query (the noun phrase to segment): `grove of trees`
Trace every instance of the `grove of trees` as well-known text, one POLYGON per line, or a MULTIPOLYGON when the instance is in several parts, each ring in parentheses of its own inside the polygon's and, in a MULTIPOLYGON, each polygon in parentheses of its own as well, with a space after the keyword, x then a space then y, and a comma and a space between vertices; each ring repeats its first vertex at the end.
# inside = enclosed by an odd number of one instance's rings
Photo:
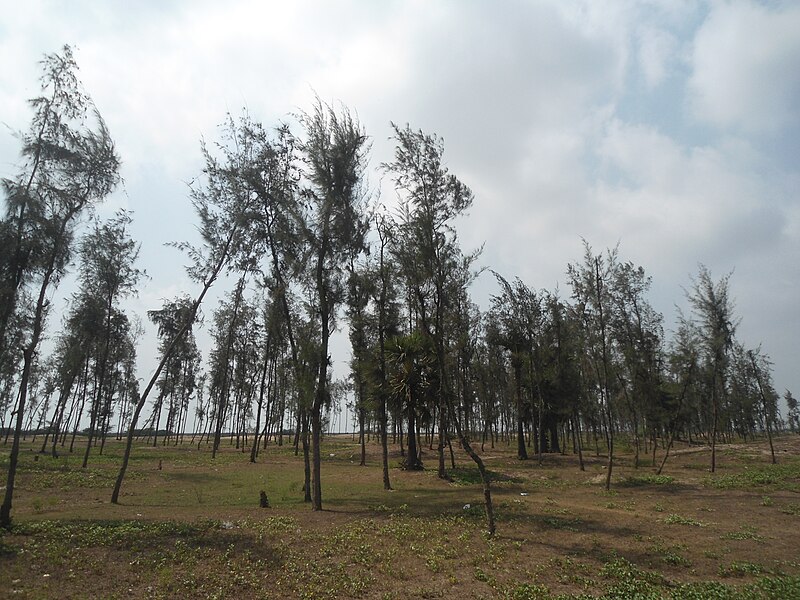
POLYGON ((85 436, 82 467, 103 450, 109 434, 125 441, 125 451, 111 501, 117 503, 136 438, 152 444, 196 444, 214 458, 222 444, 232 444, 254 462, 268 444, 290 445, 304 457, 305 498, 315 511, 323 508, 321 446, 337 408, 349 397, 362 449, 373 435, 381 447, 383 487, 391 490, 388 444, 399 444, 403 469, 422 470, 424 447, 435 452, 437 474, 446 480, 454 442, 474 460, 483 481, 489 532, 494 532, 490 477, 480 457, 487 445, 513 444, 521 461, 553 452, 574 452, 578 469, 587 451, 607 457, 606 488, 611 486, 615 447, 622 437, 632 445, 636 467, 650 456, 661 472, 676 438, 711 446, 710 470, 716 470, 718 442, 767 435, 780 428, 800 429, 797 400, 786 390, 787 422, 781 420, 769 356, 759 348, 746 348, 739 340, 729 274, 717 279, 702 264, 685 292, 691 312, 679 315, 675 333, 665 334, 664 318, 647 300, 652 280, 643 268, 623 258, 619 247, 597 252, 585 241, 583 258, 565 266, 569 293, 534 288, 521 280, 494 273, 500 289, 485 312, 469 298, 481 249, 462 249, 454 223, 474 202, 473 192, 444 164, 444 140, 432 134, 392 123, 395 155, 379 169, 394 185, 398 206, 390 209, 378 202, 367 184, 370 139, 353 111, 315 99, 310 110, 297 116, 297 131, 286 125, 270 130, 248 115, 226 118, 218 142, 200 147, 206 166, 189 190, 201 241, 175 244, 189 259, 188 275, 199 289, 164 301, 145 315, 158 328, 158 365, 141 391, 137 379, 137 344, 143 330, 138 316, 124 313, 120 301, 138 290, 144 274, 137 266, 139 244, 128 235, 133 216, 123 211, 102 222, 91 208, 112 193, 119 180, 119 160, 104 122, 78 81, 70 47, 42 60, 41 95, 29 101, 33 114, 29 131, 20 135, 22 160, 18 176, 3 180, 5 210, 0 226, 0 426, 11 451, 0 524, 9 527, 21 438, 41 434, 43 453, 72 452, 77 434, 85 436), (338 327, 347 331, 353 349, 348 381, 334 380, 331 367, 331 338, 338 327), (62 315, 52 314, 50 298, 74 262, 78 285, 62 315), (194 336, 203 308, 213 343, 205 360, 194 336), (202 306, 212 286, 220 280, 234 281, 215 307, 202 306), (52 349, 44 356, 41 339, 46 331, 54 331, 52 349))

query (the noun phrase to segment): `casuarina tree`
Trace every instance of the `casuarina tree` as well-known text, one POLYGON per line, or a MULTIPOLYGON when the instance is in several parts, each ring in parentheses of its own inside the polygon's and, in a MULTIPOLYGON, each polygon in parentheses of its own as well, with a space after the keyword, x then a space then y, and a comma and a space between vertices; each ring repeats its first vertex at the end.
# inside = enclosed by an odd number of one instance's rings
POLYGON ((320 337, 318 371, 314 396, 310 411, 312 442, 312 505, 314 510, 322 510, 322 498, 320 474, 321 457, 322 409, 329 401, 329 344, 338 309, 345 299, 345 285, 344 272, 351 259, 362 252, 368 224, 365 208, 364 174, 369 147, 366 135, 357 118, 344 107, 338 110, 317 100, 312 110, 299 116, 305 131, 305 139, 301 145, 308 185, 305 190, 309 211, 304 227, 311 254, 308 277, 313 294, 311 301, 319 327, 320 337))
POLYGON ((129 460, 135 431, 139 416, 152 390, 176 347, 195 322, 200 307, 209 290, 222 272, 236 260, 247 263, 246 257, 242 257, 252 246, 249 231, 257 204, 257 198, 248 182, 241 175, 241 165, 246 161, 241 157, 253 148, 248 139, 242 137, 239 130, 230 119, 223 129, 223 139, 216 147, 216 153, 203 142, 202 151, 205 160, 204 181, 191 188, 192 201, 200 222, 200 246, 184 242, 175 245, 187 253, 192 262, 187 268, 188 275, 202 287, 183 315, 183 319, 169 345, 162 350, 160 360, 134 409, 129 428, 122 462, 111 498, 112 503, 117 503, 129 460))
MULTIPOLYGON (((28 323, 21 346, 22 361, 15 428, 4 499, 0 513, 0 526, 9 527, 20 440, 24 420, 31 370, 45 325, 50 295, 70 265, 75 227, 86 211, 113 191, 119 180, 119 161, 106 126, 88 95, 84 93, 76 75, 77 66, 70 48, 65 46, 60 54, 46 55, 42 62, 42 95, 29 101, 34 113, 29 134, 21 134, 23 166, 16 179, 3 181, 8 219, 12 224, 10 255, 13 257, 3 272, 2 303, 0 307, 0 340, 4 340, 7 327, 14 313, 24 312, 28 323), (25 286, 30 292, 30 303, 20 303, 20 290, 25 286)), ((0 342, 0 355, 14 351, 0 342)))

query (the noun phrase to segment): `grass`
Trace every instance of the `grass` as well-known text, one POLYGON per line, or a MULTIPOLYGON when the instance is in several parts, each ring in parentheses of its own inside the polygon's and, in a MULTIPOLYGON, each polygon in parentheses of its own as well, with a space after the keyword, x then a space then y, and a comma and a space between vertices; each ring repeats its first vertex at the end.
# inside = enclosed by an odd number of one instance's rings
POLYGON ((663 519, 663 522, 670 525, 675 524, 685 525, 689 526, 698 527, 707 527, 710 523, 703 522, 689 517, 685 517, 674 513, 669 515, 663 519))
POLYGON ((649 473, 627 477, 621 483, 621 485, 630 487, 645 486, 660 486, 669 485, 674 483, 674 477, 666 475, 658 475, 649 473))
MULTIPOLYGON (((579 471, 576 456, 546 455, 544 463, 516 460, 513 450, 500 445, 484 454, 492 481, 498 532, 494 539, 486 536, 482 484, 473 463, 456 447, 457 469, 449 470, 450 482, 438 478, 434 469, 413 473, 399 470, 399 448, 392 448, 392 492, 382 488, 379 446, 370 443, 366 467, 358 467, 359 447, 348 437, 327 438, 323 452, 323 512, 312 512, 303 501, 302 460, 289 448, 271 446, 251 465, 248 454, 226 445, 213 461, 206 446, 136 446, 119 506, 108 503, 122 446, 110 441, 103 456, 92 454, 88 470, 80 469, 81 447, 56 459, 37 455, 32 444, 23 446, 14 507, 15 528, 0 534, 0 591, 12 598, 148 598, 438 598, 577 599, 600 598, 800 598, 800 566, 794 561, 800 440, 781 438, 781 465, 758 464, 758 445, 727 449, 718 473, 710 476, 676 458, 667 464, 666 475, 657 476, 648 468, 633 469, 631 456, 620 456, 610 494, 602 489, 603 458, 586 457, 586 472, 579 471), (273 508, 259 509, 259 491, 266 490, 273 508)), ((8 462, 8 452, 0 446, 0 469, 8 462)), ((435 465, 435 455, 427 453, 425 465, 435 465)))
POLYGON ((734 531, 720 536, 721 539, 740 540, 747 540, 764 541, 764 537, 758 533, 754 527, 746 525, 742 525, 739 531, 734 531))
POLYGON ((782 489, 794 491, 800 491, 800 464, 793 462, 785 464, 764 464, 751 466, 746 464, 740 472, 734 473, 717 473, 707 478, 706 485, 713 488, 726 490, 739 489, 782 489))

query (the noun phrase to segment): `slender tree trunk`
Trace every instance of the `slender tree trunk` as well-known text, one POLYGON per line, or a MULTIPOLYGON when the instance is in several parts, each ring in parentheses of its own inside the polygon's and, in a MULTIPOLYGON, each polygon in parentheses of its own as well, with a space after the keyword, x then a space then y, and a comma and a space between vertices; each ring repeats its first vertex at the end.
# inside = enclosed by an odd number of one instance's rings
POLYGON ((23 370, 20 383, 20 394, 16 416, 16 422, 9 463, 4 500, 0 512, 0 526, 6 529, 11 529, 11 512, 18 459, 19 459, 20 437, 23 427, 25 402, 27 398, 27 389, 30 376, 35 346, 33 343, 23 350, 23 370))
POLYGON ((522 395, 521 366, 516 363, 514 367, 515 377, 516 402, 517 418, 517 458, 520 460, 527 460, 528 456, 525 444, 523 408, 522 395))
POLYGON ((168 361, 175 346, 182 336, 185 335, 195 320, 197 312, 205 296, 217 277, 220 271, 227 261, 230 247, 238 229, 237 227, 232 227, 220 257, 208 278, 204 282, 203 289, 193 304, 189 316, 168 347, 165 352, 134 410, 126 441, 122 464, 112 494, 111 502, 117 504, 121 488, 128 465, 130 457, 136 423, 150 393, 167 361, 168 361))
POLYGON ((311 467, 309 441, 308 422, 309 420, 307 414, 303 410, 301 421, 302 432, 301 435, 304 460, 304 502, 312 503, 311 482, 311 467))
POLYGON ((771 420, 768 408, 768 402, 764 392, 761 380, 759 367, 757 365, 753 352, 748 352, 749 357, 754 371, 762 403, 765 423, 771 454, 771 463, 776 465, 776 460, 772 436, 771 425, 771 420))
POLYGON ((668 444, 661 462, 656 472, 657 475, 661 475, 664 466, 669 456, 670 451, 674 441, 674 430, 670 432, 668 444))
POLYGON ((579 466, 581 471, 585 471, 585 467, 583 458, 582 445, 580 426, 579 418, 573 416, 572 423, 573 441, 577 441, 577 451, 579 459, 579 466))
POLYGON ((312 509, 316 511, 322 510, 321 471, 321 448, 320 448, 322 428, 321 421, 321 408, 315 408, 311 413, 312 456, 312 509))
MULTIPOLYGON (((80 366, 71 369, 67 380, 61 388, 59 397, 51 424, 51 431, 53 443, 53 458, 57 456, 55 449, 60 430, 63 416, 80 366)), ((40 453, 45 453, 47 442, 47 435, 43 444, 40 453)))
POLYGON ((714 473, 716 469, 716 444, 718 424, 718 402, 716 390, 716 375, 715 375, 712 387, 712 423, 711 446, 711 472, 714 473))
POLYGON ((106 316, 104 330, 104 347, 103 352, 100 358, 96 380, 95 398, 92 407, 92 422, 90 426, 89 438, 83 461, 82 468, 87 468, 91 444, 95 434, 95 429, 97 422, 97 418, 101 409, 102 397, 106 377, 108 357, 110 348, 111 328, 111 315, 115 293, 112 291, 106 300, 105 306, 106 316))
MULTIPOLYGON (((452 446, 452 442, 449 435, 447 437, 447 443, 451 460, 451 467, 454 471, 456 469, 456 465, 453 448, 452 446)), ((468 436, 469 434, 468 429, 466 435, 468 436)))
POLYGON ((250 457, 250 462, 255 464, 259 443, 260 421, 266 387, 266 383, 268 368, 270 363, 269 356, 269 342, 268 344, 265 353, 260 380, 259 396, 257 404, 257 411, 254 435, 254 439, 252 445, 250 457))
POLYGON ((490 536, 494 536, 496 529, 491 492, 490 478, 481 457, 474 451, 468 439, 464 434, 455 412, 454 408, 448 398, 446 401, 448 410, 455 425, 456 431, 461 445, 475 463, 479 471, 483 485, 486 515, 487 517, 487 531, 490 536))
POLYGON ((421 470, 423 466, 418 454, 416 432, 417 428, 416 421, 416 411, 414 403, 413 395, 409 395, 408 426, 407 455, 405 465, 406 470, 421 470))
POLYGON ((607 348, 606 325, 604 310, 602 284, 600 273, 600 261, 598 256, 595 260, 595 288, 600 324, 602 359, 602 379, 601 392, 606 423, 606 440, 608 452, 608 457, 605 490, 610 490, 613 465, 614 435, 613 413, 609 391, 608 354, 607 348))
POLYGON ((606 491, 610 491, 610 486, 612 474, 613 464, 614 436, 614 432, 612 420, 612 416, 609 410, 606 410, 606 443, 608 452, 606 477, 605 482, 605 487, 606 491))
POLYGON ((399 438, 400 452, 402 458, 406 458, 406 453, 404 444, 404 440, 403 423, 402 418, 398 418, 396 417, 394 422, 395 428, 395 435, 399 438))
MULTIPOLYGON (((95 396, 92 400, 90 411, 90 423, 88 436, 82 464, 83 469, 87 468, 89 455, 94 437, 95 430, 97 425, 97 420, 99 408, 97 405, 99 400, 95 396)), ((99 387, 95 376, 95 388, 99 387)))
MULTIPOLYGON (((438 470, 437 474, 440 479, 450 480, 445 467, 445 457, 444 450, 446 442, 447 432, 448 426, 445 406, 440 405, 439 426, 439 435, 437 451, 438 461, 438 470)), ((440 395, 444 393, 440 386, 440 395)), ((444 399, 439 400, 443 403, 444 399)))
POLYGON ((69 453, 72 453, 75 441, 78 431, 81 417, 84 411, 88 386, 88 365, 89 363, 88 358, 85 364, 85 369, 81 387, 80 404, 77 408, 70 442, 69 453))
POLYGON ((20 385, 17 409, 17 416, 9 461, 4 501, 0 509, 0 526, 9 529, 11 525, 11 512, 15 480, 20 448, 20 438, 22 433, 31 371, 35 354, 38 347, 44 324, 45 312, 47 294, 51 278, 55 271, 55 263, 61 247, 65 241, 66 227, 76 213, 70 210, 61 223, 50 254, 47 268, 42 278, 33 319, 30 342, 23 350, 23 370, 20 380, 20 385))
POLYGON ((392 490, 390 479, 388 460, 388 441, 386 399, 384 394, 381 392, 380 407, 380 429, 381 443, 382 465, 383 482, 384 490, 392 490))
MULTIPOLYGON (((360 466, 366 466, 366 446, 365 425, 366 411, 361 405, 359 408, 359 424, 360 446, 360 466)), ((362 398, 360 402, 363 402, 363 390, 360 394, 362 398)), ((363 386, 359 383, 362 388, 363 386)))
MULTIPOLYGON (((683 385, 677 408, 675 417, 669 428, 669 437, 664 456, 657 470, 656 474, 659 475, 661 474, 668 457, 678 429, 677 423, 686 395, 689 386, 691 381, 691 376, 694 368, 690 366, 683 385)), ((689 430, 689 440, 691 444, 691 427, 689 430)), ((655 440, 654 443, 654 460, 653 464, 655 464, 655 440)))

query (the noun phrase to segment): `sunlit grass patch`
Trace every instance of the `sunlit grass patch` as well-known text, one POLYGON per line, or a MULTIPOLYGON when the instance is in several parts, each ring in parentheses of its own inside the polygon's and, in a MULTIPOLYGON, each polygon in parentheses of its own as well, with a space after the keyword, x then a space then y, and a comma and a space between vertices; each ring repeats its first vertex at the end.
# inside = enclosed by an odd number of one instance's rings
POLYGON ((624 487, 635 487, 653 485, 669 485, 674 483, 674 477, 666 475, 646 474, 641 474, 627 477, 618 484, 624 487))
POLYGON ((689 517, 685 517, 674 513, 672 513, 666 516, 662 521, 668 525, 677 524, 698 527, 706 527, 710 525, 710 523, 700 521, 689 517))
POLYGON ((747 525, 742 525, 739 531, 735 531, 724 534, 719 539, 742 540, 748 540, 763 541, 764 537, 758 533, 754 527, 747 525))
POLYGON ((738 577, 767 574, 770 572, 767 568, 759 564, 745 561, 735 561, 727 565, 720 565, 719 570, 720 577, 738 577))
POLYGON ((800 490, 800 463, 794 461, 790 463, 773 465, 767 464, 747 466, 740 472, 728 474, 724 473, 717 473, 706 478, 704 483, 710 487, 718 489, 743 489, 764 488, 796 491, 800 490))

